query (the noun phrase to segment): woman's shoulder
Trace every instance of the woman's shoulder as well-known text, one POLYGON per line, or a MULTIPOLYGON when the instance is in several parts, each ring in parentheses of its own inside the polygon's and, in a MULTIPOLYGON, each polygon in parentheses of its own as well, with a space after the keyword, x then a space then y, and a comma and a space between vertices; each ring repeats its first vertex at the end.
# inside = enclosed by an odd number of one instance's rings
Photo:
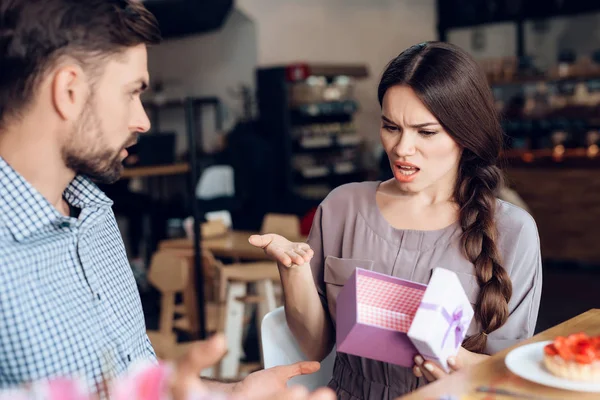
POLYGON ((497 242, 502 264, 508 273, 513 284, 513 295, 516 300, 524 297, 527 291, 534 290, 541 285, 542 263, 540 240, 537 227, 534 218, 526 211, 520 207, 498 199, 497 220, 498 238, 497 242))
POLYGON ((540 245, 539 235, 537 225, 533 217, 524 209, 508 202, 501 200, 497 200, 496 223, 499 239, 499 250, 503 253, 517 253, 535 251, 539 251, 540 245))
POLYGON ((374 181, 366 181, 364 182, 355 182, 342 185, 337 187, 330 192, 321 204, 321 208, 334 209, 346 209, 350 208, 355 209, 360 205, 369 202, 370 200, 374 200, 374 193, 375 193, 380 182, 374 181))
POLYGON ((497 207, 496 216, 498 229, 501 231, 512 232, 526 230, 531 233, 537 233, 537 226, 534 219, 528 211, 518 206, 503 200, 497 199, 497 207))

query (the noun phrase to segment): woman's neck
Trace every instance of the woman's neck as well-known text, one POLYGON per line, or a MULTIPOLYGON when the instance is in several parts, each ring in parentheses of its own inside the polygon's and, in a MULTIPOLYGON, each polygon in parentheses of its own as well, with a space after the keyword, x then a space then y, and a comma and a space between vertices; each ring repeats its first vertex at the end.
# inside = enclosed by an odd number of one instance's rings
POLYGON ((388 181, 381 184, 377 190, 376 201, 381 213, 384 217, 394 228, 401 229, 426 230, 436 230, 444 228, 454 223, 458 220, 459 207, 455 202, 450 190, 442 191, 427 191, 407 193, 400 191, 394 181, 388 181))

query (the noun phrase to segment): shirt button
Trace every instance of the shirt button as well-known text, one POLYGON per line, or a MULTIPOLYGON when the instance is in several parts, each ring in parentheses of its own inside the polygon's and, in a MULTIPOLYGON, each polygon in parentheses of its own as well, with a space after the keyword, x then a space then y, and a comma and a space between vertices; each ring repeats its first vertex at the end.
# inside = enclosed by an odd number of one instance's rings
POLYGON ((63 221, 60 223, 60 227, 63 228, 70 228, 71 225, 69 221, 63 221))
POLYGON ((131 355, 129 354, 128 353, 127 358, 128 362, 131 362, 131 355))
POLYGON ((101 297, 100 293, 97 293, 96 296, 99 301, 101 301, 101 297))

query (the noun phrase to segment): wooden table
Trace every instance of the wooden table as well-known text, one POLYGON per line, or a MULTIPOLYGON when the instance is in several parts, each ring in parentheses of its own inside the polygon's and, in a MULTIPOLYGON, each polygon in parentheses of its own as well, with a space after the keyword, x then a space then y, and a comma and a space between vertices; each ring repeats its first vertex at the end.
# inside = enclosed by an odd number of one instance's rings
MULTIPOLYGON (((223 235, 211 238, 203 238, 201 242, 202 248, 211 251, 215 257, 219 257, 230 258, 240 260, 252 260, 257 261, 269 259, 262 249, 254 247, 248 242, 248 238, 259 232, 243 231, 238 231, 232 230, 223 235)), ((160 242, 159 249, 166 249, 177 250, 181 254, 186 251, 190 250, 193 257, 193 242, 189 239, 186 238, 182 239, 171 239, 160 242)), ((306 237, 290 238, 290 240, 301 242, 306 242, 306 237)))
POLYGON ((121 178, 128 179, 132 178, 145 177, 153 177, 162 176, 177 175, 184 174, 190 171, 190 165, 187 163, 176 163, 178 164, 164 165, 151 166, 141 167, 128 167, 124 168, 121 178))
POLYGON ((546 399, 575 399, 579 400, 600 399, 600 393, 572 392, 548 387, 524 380, 513 374, 506 368, 504 360, 509 351, 515 348, 526 344, 553 339, 557 336, 565 336, 572 333, 584 332, 590 335, 600 335, 600 309, 594 309, 587 312, 543 332, 513 347, 495 355, 489 359, 474 367, 459 371, 440 381, 428 385, 401 398, 407 400, 432 400, 437 399, 444 395, 453 395, 462 400, 470 399, 503 400, 516 399, 512 397, 476 393, 475 389, 480 386, 489 386, 537 396, 546 399))

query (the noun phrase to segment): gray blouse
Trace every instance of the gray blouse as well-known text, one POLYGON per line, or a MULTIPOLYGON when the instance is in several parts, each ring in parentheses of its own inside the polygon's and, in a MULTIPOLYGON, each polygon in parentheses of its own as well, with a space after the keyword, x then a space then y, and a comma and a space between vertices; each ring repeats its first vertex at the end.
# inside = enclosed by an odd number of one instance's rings
MULTIPOLYGON (((362 182, 341 186, 330 193, 317 209, 308 241, 315 254, 311 262, 311 267, 317 289, 324 307, 328 311, 334 326, 336 321, 336 297, 346 281, 357 267, 363 268, 426 284, 434 268, 441 267, 456 272, 472 304, 476 303, 479 289, 473 265, 462 253, 460 239, 462 231, 458 222, 440 230, 424 231, 395 229, 385 220, 376 203, 376 192, 380 182, 362 182)), ((509 303, 510 316, 501 328, 489 334, 486 353, 493 354, 533 335, 539 309, 542 281, 542 271, 539 238, 535 222, 528 212, 498 199, 496 220, 498 232, 497 244, 503 264, 513 283, 513 295, 509 303)), ((392 399, 412 391, 425 383, 414 376, 411 369, 345 354, 337 353, 331 386, 341 399, 392 399)), ((480 329, 474 320, 467 334, 472 334, 480 329)))

